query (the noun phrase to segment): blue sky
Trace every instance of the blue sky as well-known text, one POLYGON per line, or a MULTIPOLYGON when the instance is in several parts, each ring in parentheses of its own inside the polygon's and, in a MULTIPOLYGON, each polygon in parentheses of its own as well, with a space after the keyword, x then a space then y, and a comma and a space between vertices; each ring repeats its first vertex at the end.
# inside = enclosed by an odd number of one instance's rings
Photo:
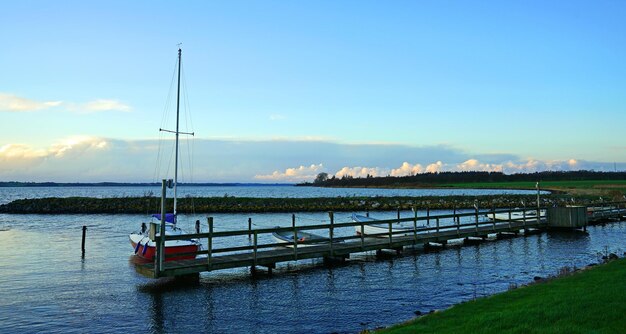
POLYGON ((175 64, 177 44, 181 43, 188 110, 194 130, 194 181, 289 182, 306 180, 322 171, 338 175, 390 175, 441 170, 503 170, 508 173, 549 169, 626 169, 626 19, 626 3, 619 1, 484 2, 446 1, 295 1, 131 2, 26 1, 2 3, 0 70, 0 180, 39 181, 154 181, 159 134, 175 64))

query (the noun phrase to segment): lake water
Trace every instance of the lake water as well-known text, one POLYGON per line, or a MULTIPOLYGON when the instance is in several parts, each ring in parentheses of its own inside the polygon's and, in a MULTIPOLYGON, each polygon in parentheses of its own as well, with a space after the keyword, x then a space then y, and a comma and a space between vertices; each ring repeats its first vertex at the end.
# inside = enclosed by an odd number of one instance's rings
MULTIPOLYGON (((389 197, 396 196, 438 196, 471 195, 525 194, 533 194, 537 192, 532 190, 480 189, 385 189, 363 188, 331 188, 284 186, 272 186, 247 185, 243 186, 182 186, 178 188, 179 197, 191 196, 196 197, 221 197, 226 196, 264 198, 316 198, 320 197, 381 196, 389 197)), ((72 197, 70 196, 103 198, 112 197, 130 197, 143 196, 150 193, 160 196, 161 190, 160 186, 116 186, 114 187, 0 187, 0 204, 4 204, 17 199, 30 198, 57 197, 72 197)), ((168 196, 172 196, 172 192, 168 191, 168 196)))
MULTIPOLYGON (((621 256, 626 249, 626 224, 622 222, 587 228, 588 232, 546 233, 484 243, 478 246, 452 247, 433 253, 411 252, 388 259, 377 259, 373 253, 358 254, 342 266, 324 267, 318 259, 279 265, 272 277, 262 274, 253 279, 248 268, 201 274, 200 284, 174 285, 168 280, 154 280, 142 277, 134 271, 133 251, 128 241, 128 233, 138 228, 144 217, 139 215, 0 215, 0 333, 163 333, 183 332, 226 333, 356 333, 363 329, 389 325, 413 318, 414 312, 445 308, 460 302, 506 290, 510 284, 526 284, 536 276, 550 276, 564 266, 579 267, 599 261, 600 253, 615 252, 621 256), (83 224, 88 226, 85 259, 81 258, 80 241, 83 224)), ((216 230, 246 229, 248 216, 239 214, 215 215, 216 230)), ((290 226, 291 214, 256 214, 252 216, 255 227, 290 226)), ((296 213, 298 224, 315 224, 329 219, 325 213, 296 213)), ((195 217, 180 217, 181 226, 190 230, 195 217)), ((394 218, 396 212, 379 212, 371 214, 379 218, 394 218)), ((348 214, 336 214, 337 222, 348 221, 348 214)), ((337 235, 348 235, 354 231, 338 230, 337 235)), ((227 241, 215 246, 229 245, 227 241)))

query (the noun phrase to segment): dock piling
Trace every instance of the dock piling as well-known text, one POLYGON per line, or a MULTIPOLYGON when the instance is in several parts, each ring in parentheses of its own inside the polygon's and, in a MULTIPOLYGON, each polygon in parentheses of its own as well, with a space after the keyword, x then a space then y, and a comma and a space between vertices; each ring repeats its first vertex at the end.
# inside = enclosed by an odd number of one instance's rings
POLYGON ((330 220, 329 230, 330 248, 330 256, 333 257, 334 255, 333 245, 334 231, 334 214, 331 210, 330 212, 328 212, 330 220))
POLYGON ((251 239, 252 235, 251 233, 252 227, 252 218, 248 218, 248 239, 251 239))
POLYGON ((86 232, 87 228, 88 227, 84 226, 82 228, 82 243, 81 241, 82 258, 86 257, 85 256, 85 246, 86 232))
POLYGON ((296 223, 295 214, 292 214, 292 221, 293 237, 293 241, 294 257, 296 261, 297 259, 298 254, 297 247, 297 239, 298 241, 297 234, 296 223))
POLYGON ((208 267, 211 268, 212 264, 212 252, 213 226, 213 217, 207 217, 209 229, 207 240, 207 247, 208 257, 207 255, 208 261, 208 267))

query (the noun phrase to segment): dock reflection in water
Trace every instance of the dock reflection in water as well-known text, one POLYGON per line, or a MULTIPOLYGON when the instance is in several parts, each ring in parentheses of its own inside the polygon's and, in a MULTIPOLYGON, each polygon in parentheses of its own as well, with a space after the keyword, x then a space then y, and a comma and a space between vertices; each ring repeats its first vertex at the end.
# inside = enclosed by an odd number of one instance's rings
MULTIPOLYGON (((252 278, 247 268, 201 275, 199 284, 192 285, 141 277, 134 270, 127 234, 138 226, 144 217, 133 215, 78 215, 56 216, 32 215, 0 215, 0 327, 2 331, 20 333, 49 332, 53 333, 114 332, 163 333, 189 331, 216 333, 327 333, 332 332, 351 333, 408 320, 418 310, 422 312, 445 308, 462 301, 507 290, 510 284, 526 284, 536 276, 554 275, 562 266, 581 267, 598 261, 598 255, 608 250, 621 256, 626 248, 626 224, 622 222, 588 228, 588 233, 546 233, 462 247, 453 246, 440 251, 411 253, 380 260, 371 253, 354 256, 346 265, 325 268, 320 261, 310 260, 279 266, 271 277, 262 273, 252 278), (85 259, 81 259, 81 225, 88 225, 85 259)), ((290 214, 253 215, 259 227, 272 227, 278 222, 290 223, 290 214)), ((228 215, 215 220, 230 228, 246 228, 248 215, 228 215)), ((325 213, 302 213, 309 219, 320 221, 327 218, 325 213)), ((194 226, 181 226, 191 231, 194 226)))

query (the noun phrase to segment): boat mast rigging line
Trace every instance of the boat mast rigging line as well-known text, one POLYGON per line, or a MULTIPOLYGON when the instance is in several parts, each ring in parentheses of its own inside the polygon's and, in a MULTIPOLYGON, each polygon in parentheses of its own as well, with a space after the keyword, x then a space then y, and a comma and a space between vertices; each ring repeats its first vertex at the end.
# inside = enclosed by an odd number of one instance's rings
POLYGON ((178 172, 179 150, 179 137, 181 134, 194 136, 194 132, 184 132, 180 131, 180 102, 181 80, 182 56, 182 51, 179 47, 178 52, 178 60, 177 83, 177 89, 176 112, 176 130, 169 130, 161 128, 158 130, 161 132, 175 133, 175 146, 174 169, 174 202, 173 213, 175 217, 177 214, 177 196, 178 172))

